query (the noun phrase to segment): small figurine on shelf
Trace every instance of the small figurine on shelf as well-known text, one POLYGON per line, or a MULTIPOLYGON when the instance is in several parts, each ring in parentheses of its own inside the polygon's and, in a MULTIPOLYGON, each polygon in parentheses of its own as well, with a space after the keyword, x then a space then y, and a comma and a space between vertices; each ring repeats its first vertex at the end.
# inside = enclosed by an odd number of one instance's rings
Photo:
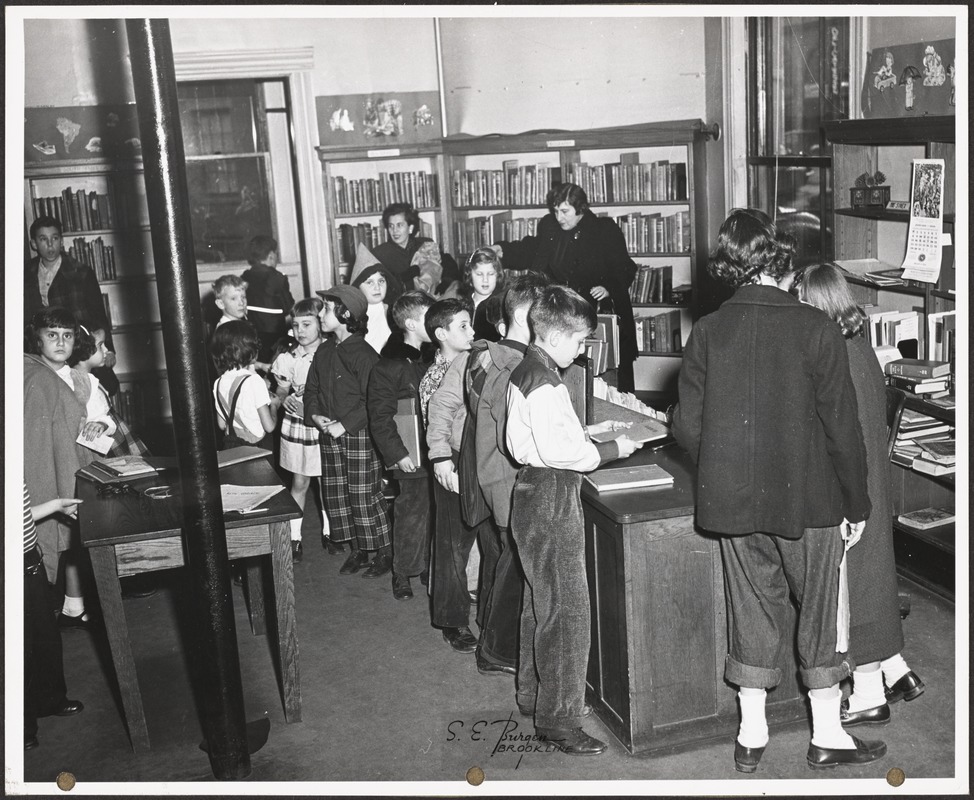
POLYGON ((893 67, 894 60, 893 55, 888 49, 884 54, 884 63, 875 74, 874 79, 874 87, 880 91, 896 86, 897 80, 893 67))
POLYGON ((905 109, 910 110, 914 109, 915 91, 915 81, 922 77, 918 69, 912 65, 905 68, 901 77, 901 81, 905 87, 905 109))

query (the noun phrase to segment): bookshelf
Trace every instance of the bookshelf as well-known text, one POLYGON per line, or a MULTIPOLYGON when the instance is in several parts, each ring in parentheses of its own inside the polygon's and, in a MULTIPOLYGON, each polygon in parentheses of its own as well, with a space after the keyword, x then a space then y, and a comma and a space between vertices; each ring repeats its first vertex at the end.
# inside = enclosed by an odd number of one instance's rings
POLYGON ((705 267, 707 250, 706 155, 704 144, 711 133, 700 119, 570 131, 541 131, 515 135, 451 136, 442 141, 447 180, 445 196, 451 236, 459 263, 477 247, 499 241, 514 241, 535 233, 537 222, 549 212, 544 200, 552 181, 575 182, 585 189, 593 213, 613 217, 626 237, 628 252, 640 268, 631 293, 640 347, 635 369, 636 390, 674 394, 682 349, 694 321, 703 312, 699 290, 705 267), (655 294, 647 281, 655 272, 657 277, 655 294))
MULTIPOLYGON (((955 116, 943 116, 888 120, 880 119, 835 121, 825 124, 825 135, 832 146, 834 183, 837 201, 833 217, 835 260, 877 259, 898 267, 906 249, 909 213, 881 208, 857 209, 842 206, 838 198, 846 199, 857 175, 879 169, 887 175, 893 200, 909 200, 913 158, 942 158, 945 162, 944 208, 944 231, 951 236, 951 244, 944 246, 940 276, 936 284, 877 286, 868 280, 852 276, 847 277, 857 301, 878 312, 916 312, 918 323, 918 357, 952 361, 952 385, 968 377, 956 373, 963 370, 930 334, 937 331, 930 323, 940 314, 956 310, 954 257, 956 180, 955 157, 955 116)), ((953 476, 932 476, 892 463, 892 482, 894 547, 900 572, 952 600, 954 593, 954 524, 923 531, 911 529, 896 521, 899 514, 928 507, 956 507, 953 476)), ((954 425, 954 410, 941 408, 916 396, 910 396, 906 407, 954 425)))
POLYGON ((435 240, 443 250, 450 251, 449 239, 445 237, 443 194, 446 183, 443 171, 443 158, 438 141, 429 144, 366 148, 343 148, 319 146, 316 150, 322 163, 327 214, 331 224, 331 256, 336 282, 347 280, 353 263, 357 244, 361 241, 371 248, 387 240, 387 234, 382 225, 381 215, 385 207, 394 202, 408 202, 419 212, 421 224, 418 234, 435 240))
POLYGON ((114 401, 117 412, 138 432, 151 420, 171 417, 164 368, 150 366, 164 364, 159 305, 155 282, 149 219, 140 159, 65 160, 25 165, 25 214, 28 227, 39 215, 48 214, 61 220, 63 226, 62 249, 94 270, 100 286, 117 359, 115 372, 122 386, 114 401))

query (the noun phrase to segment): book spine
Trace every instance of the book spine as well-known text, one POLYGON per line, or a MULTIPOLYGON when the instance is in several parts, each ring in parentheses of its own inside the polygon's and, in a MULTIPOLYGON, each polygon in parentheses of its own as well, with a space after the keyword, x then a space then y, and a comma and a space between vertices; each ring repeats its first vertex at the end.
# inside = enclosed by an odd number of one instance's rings
POLYGON ((923 364, 903 364, 894 362, 890 362, 886 366, 887 375, 914 379, 919 378, 928 378, 937 377, 942 374, 946 374, 946 372, 932 366, 923 364))

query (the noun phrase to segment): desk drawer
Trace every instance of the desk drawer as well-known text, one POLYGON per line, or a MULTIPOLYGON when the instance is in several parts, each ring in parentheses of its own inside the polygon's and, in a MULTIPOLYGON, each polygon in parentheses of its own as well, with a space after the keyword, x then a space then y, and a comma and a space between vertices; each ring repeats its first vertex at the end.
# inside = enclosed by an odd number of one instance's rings
MULTIPOLYGON (((118 576, 123 577, 148 572, 185 566, 185 560, 182 536, 171 536, 166 538, 115 544, 118 576)), ((227 529, 228 558, 232 559, 270 554, 270 525, 264 524, 227 529)))

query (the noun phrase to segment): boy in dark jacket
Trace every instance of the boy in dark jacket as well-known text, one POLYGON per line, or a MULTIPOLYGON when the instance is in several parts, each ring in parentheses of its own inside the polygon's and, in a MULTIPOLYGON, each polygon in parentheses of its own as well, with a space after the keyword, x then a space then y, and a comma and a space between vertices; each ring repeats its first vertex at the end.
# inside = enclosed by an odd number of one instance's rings
POLYGON ((424 323, 426 311, 434 302, 432 297, 420 290, 403 293, 394 303, 391 310, 392 319, 403 333, 402 340, 394 336, 388 341, 371 373, 368 390, 367 405, 372 437, 383 463, 399 481, 400 492, 394 503, 393 516, 393 560, 392 569, 393 597, 398 600, 413 598, 410 577, 427 573, 430 537, 431 481, 427 465, 413 462, 397 428, 395 418, 400 400, 413 399, 417 425, 421 442, 425 443, 419 411, 419 384, 429 365, 422 352, 422 346, 430 342, 424 323))
POLYGON ((260 343, 258 362, 270 363, 275 344, 288 333, 287 316, 294 304, 287 276, 277 270, 279 259, 277 241, 270 236, 258 235, 250 240, 248 260, 250 267, 241 276, 247 285, 248 318, 258 332, 260 343))

